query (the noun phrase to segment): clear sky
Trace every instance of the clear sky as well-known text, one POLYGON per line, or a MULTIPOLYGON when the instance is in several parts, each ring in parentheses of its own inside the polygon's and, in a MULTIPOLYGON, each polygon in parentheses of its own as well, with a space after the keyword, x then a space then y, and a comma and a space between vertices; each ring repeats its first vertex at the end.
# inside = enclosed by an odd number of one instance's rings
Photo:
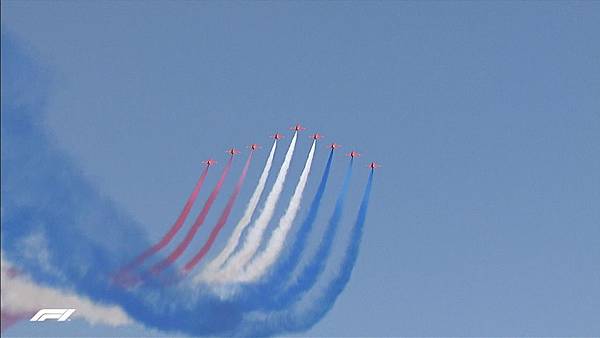
MULTIPOLYGON (((297 122, 326 135, 326 140, 363 153, 356 171, 345 221, 354 217, 370 160, 380 161, 359 259, 350 283, 330 313, 307 334, 323 336, 463 336, 467 335, 522 336, 600 335, 600 279, 600 2, 107 2, 2 1, 2 31, 15 37, 53 77, 45 123, 50 134, 84 171, 88 179, 147 227, 148 236, 156 240, 173 220, 199 174, 201 160, 211 156, 224 163, 226 148, 256 142, 269 145, 268 134, 280 131, 297 122)), ((323 143, 318 150, 307 196, 311 196, 328 153, 323 143)), ((311 142, 302 136, 291 175, 297 177, 311 142)), ((333 171, 332 193, 340 186, 345 161, 339 153, 333 171)), ((248 183, 231 218, 236 221, 251 191, 248 183)), ((332 210, 335 194, 329 193, 322 219, 332 210)), ((253 183, 261 168, 257 160, 248 175, 253 183)), ((28 334, 28 327, 20 325, 7 333, 28 334)), ((283 201, 292 194, 287 186, 283 201)), ((149 334, 137 327, 134 334, 149 334)), ((267 150, 257 158, 264 162, 267 150)))

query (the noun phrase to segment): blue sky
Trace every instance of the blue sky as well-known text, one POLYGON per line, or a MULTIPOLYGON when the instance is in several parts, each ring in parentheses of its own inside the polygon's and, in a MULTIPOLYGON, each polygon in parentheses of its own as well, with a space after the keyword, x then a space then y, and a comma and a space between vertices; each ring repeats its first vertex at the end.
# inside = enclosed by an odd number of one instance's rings
MULTIPOLYGON (((256 142, 269 145, 268 135, 298 122, 349 149, 363 151, 359 168, 374 159, 385 165, 377 174, 359 260, 349 285, 331 312, 307 334, 312 336, 385 335, 419 336, 456 335, 600 335, 600 295, 600 46, 596 41, 600 26, 599 2, 148 2, 2 2, 2 31, 12 35, 52 77, 44 126, 59 147, 68 153, 94 185, 145 226, 149 239, 157 239, 174 219, 199 173, 201 160, 211 156, 224 163, 226 148, 256 142)), ((326 220, 340 186, 345 163, 340 153, 334 165, 332 182, 321 219, 326 220)), ((368 170, 356 170, 345 220, 353 219, 368 170)), ((328 152, 321 144, 307 196, 312 195, 328 152)), ((301 137, 291 176, 297 177, 311 142, 301 137)), ((243 190, 232 219, 237 220, 251 191, 249 183, 243 190)), ((249 182, 255 182, 261 166, 256 160, 249 174, 249 182)), ((33 334, 25 324, 13 328, 13 334, 33 334)), ((288 185, 283 200, 292 194, 288 185)))

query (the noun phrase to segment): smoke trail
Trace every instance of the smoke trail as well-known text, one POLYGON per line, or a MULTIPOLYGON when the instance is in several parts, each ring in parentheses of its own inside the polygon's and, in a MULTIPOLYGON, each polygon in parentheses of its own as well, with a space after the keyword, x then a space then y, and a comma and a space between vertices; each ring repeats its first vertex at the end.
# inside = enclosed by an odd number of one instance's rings
POLYGON ((342 187, 337 199, 334 211, 329 221, 327 229, 321 240, 319 246, 315 255, 304 268, 294 282, 280 294, 276 294, 269 298, 269 301, 263 303, 263 307, 266 305, 275 308, 282 308, 291 303, 300 299, 303 293, 312 288, 315 284, 319 276, 323 271, 328 258, 330 254, 335 236, 343 213, 345 201, 349 188, 352 172, 353 158, 351 158, 346 172, 342 187))
POLYGON ((158 243, 156 243, 137 257, 130 263, 121 269, 118 274, 120 275, 127 272, 129 270, 133 269, 141 264, 148 258, 166 246, 181 228, 187 217, 196 199, 208 173, 209 165, 207 165, 204 169, 185 205, 181 213, 174 224, 158 243))
POLYGON ((277 140, 275 140, 273 144, 264 168, 260 177, 257 185, 249 201, 245 211, 235 228, 226 245, 221 251, 206 267, 199 277, 212 274, 220 268, 230 256, 238 245, 242 234, 244 230, 250 222, 251 219, 257 206, 267 181, 277 145, 277 140))
POLYGON ((1 266, 1 290, 2 300, 0 308, 0 312, 2 319, 2 331, 16 321, 29 318, 40 309, 52 306, 59 306, 78 309, 72 318, 81 318, 92 324, 100 323, 112 326, 121 326, 133 323, 120 307, 97 304, 84 297, 55 288, 37 285, 25 274, 13 267, 11 263, 5 260, 3 251, 0 256, 1 266))
MULTIPOLYGON (((199 285, 186 280, 172 288, 160 288, 145 283, 131 289, 115 288, 111 283, 111 273, 151 245, 142 232, 143 227, 90 183, 75 162, 56 145, 56 141, 49 137, 43 123, 49 94, 48 82, 44 77, 48 72, 47 67, 41 74, 38 67, 3 31, 1 42, 2 83, 7 85, 0 86, 2 110, 0 128, 2 195, 1 206, 2 241, 3 256, 25 272, 36 285, 62 290, 107 306, 117 305, 125 311, 128 317, 146 327, 158 329, 170 335, 183 334, 194 336, 230 336, 244 332, 257 332, 265 325, 275 328, 272 323, 244 321, 247 314, 237 299, 226 300, 199 285)), ((279 334, 286 326, 279 325, 279 331, 270 330, 271 334, 279 334)))
POLYGON ((307 240, 316 219, 327 184, 333 160, 334 151, 332 148, 327 161, 319 185, 311 203, 306 217, 301 226, 298 230, 291 248, 285 253, 285 257, 276 262, 272 272, 269 273, 268 277, 258 283, 245 286, 244 295, 237 295, 243 305, 250 310, 261 309, 272 307, 273 302, 270 297, 279 296, 277 292, 281 292, 290 275, 295 269, 299 262, 305 249, 307 240))
POLYGON ((150 270, 155 274, 159 273, 173 263, 177 258, 181 256, 192 240, 198 230, 203 223, 212 205, 216 199, 231 167, 233 159, 233 154, 229 159, 223 170, 222 175, 211 193, 199 215, 181 243, 176 248, 168 257, 154 265, 150 270))
POLYGON ((358 256, 371 192, 374 171, 371 170, 354 226, 352 230, 350 240, 338 271, 331 281, 327 283, 322 294, 306 306, 300 307, 296 306, 290 310, 286 310, 275 313, 271 313, 266 317, 247 319, 240 326, 244 332, 239 333, 244 336, 264 336, 271 335, 288 331, 304 331, 309 329, 321 319, 333 306, 339 296, 346 286, 350 278, 358 256))
POLYGON ((238 272, 253 256, 259 248, 263 235, 273 214, 283 188, 285 180, 294 151, 297 138, 297 132, 295 132, 279 172, 272 189, 267 197, 264 208, 258 218, 250 229, 244 241, 241 249, 231 257, 224 267, 216 274, 207 277, 208 280, 215 281, 215 280, 224 281, 232 280, 238 272))
POLYGON ((30 317, 31 313, 28 312, 24 313, 13 312, 9 310, 3 310, 0 314, 0 333, 4 332, 4 331, 18 322, 22 320, 24 320, 30 317))
POLYGON ((254 258, 248 266, 243 270, 242 274, 236 277, 236 281, 249 282, 255 281, 264 274, 267 270, 276 260, 282 250, 287 236, 299 209, 303 193, 310 171, 316 145, 316 140, 314 140, 310 149, 306 163, 300 177, 299 181, 291 198, 288 207, 286 211, 280 220, 278 227, 274 229, 268 242, 264 250, 254 258))
POLYGON ((326 187, 332 163, 334 150, 332 149, 330 153, 316 193, 311 204, 307 215, 296 235, 293 245, 285 257, 280 260, 275 266, 270 276, 269 280, 264 282, 262 286, 267 286, 269 290, 279 290, 291 272, 294 271, 299 262, 306 245, 307 240, 317 216, 326 187))
POLYGON ((244 182, 254 151, 250 151, 245 165, 234 189, 217 223, 211 232, 207 241, 193 258, 184 265, 183 272, 187 273, 192 270, 211 248, 216 238, 228 219, 230 213, 244 182))
MULTIPOLYGON (((2 83, 1 90, 1 159, 2 248, 6 258, 31 275, 34 281, 64 287, 71 277, 76 280, 84 276, 107 276, 150 245, 142 231, 142 226, 85 179, 80 168, 74 165, 73 159, 63 152, 45 129, 46 103, 51 92, 49 84, 53 81, 47 77, 52 73, 45 67, 41 73, 31 57, 23 52, 18 43, 2 29, 1 68, 2 83), (99 260, 102 264, 96 265, 99 260)), ((98 282, 105 282, 107 278, 98 278, 98 282)))

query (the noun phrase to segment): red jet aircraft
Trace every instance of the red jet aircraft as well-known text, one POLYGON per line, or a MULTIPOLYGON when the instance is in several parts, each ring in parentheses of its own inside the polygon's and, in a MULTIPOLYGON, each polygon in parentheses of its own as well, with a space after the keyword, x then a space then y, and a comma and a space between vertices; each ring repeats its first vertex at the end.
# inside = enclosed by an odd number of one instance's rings
POLYGON ((341 145, 334 143, 333 142, 330 146, 331 149, 336 149, 340 147, 341 147, 341 145))
POLYGON ((216 164, 217 162, 218 161, 211 159, 207 159, 209 160, 202 161, 202 163, 207 165, 209 167, 212 165, 216 164))
POLYGON ((279 133, 276 133, 272 136, 270 136, 276 140, 278 140, 284 137, 285 136, 279 133))
POLYGON ((380 165, 375 162, 371 162, 369 165, 369 168, 373 169, 377 169, 378 168, 382 166, 380 165))
POLYGON ((299 131, 305 130, 307 128, 305 128, 299 124, 296 124, 296 125, 290 128, 290 130, 299 131))
POLYGON ((352 151, 346 155, 350 157, 352 158, 355 158, 360 156, 360 153, 359 153, 355 151, 352 151))
POLYGON ((311 138, 315 140, 319 140, 319 139, 324 137, 324 136, 318 133, 316 133, 312 135, 311 134, 311 138))
POLYGON ((234 148, 232 148, 226 151, 226 152, 230 154, 231 155, 236 155, 240 153, 240 151, 234 148))
POLYGON ((256 144, 252 144, 247 147, 251 149, 251 150, 255 150, 261 147, 259 146, 261 145, 256 144))

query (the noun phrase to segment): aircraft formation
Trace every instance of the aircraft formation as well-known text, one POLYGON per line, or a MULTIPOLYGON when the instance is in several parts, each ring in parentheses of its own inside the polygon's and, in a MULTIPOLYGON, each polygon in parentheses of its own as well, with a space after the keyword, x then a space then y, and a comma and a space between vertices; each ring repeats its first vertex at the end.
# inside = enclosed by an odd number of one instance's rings
MULTIPOLYGON (((306 130, 306 128, 300 124, 297 124, 289 128, 289 129, 293 131, 298 132, 306 130)), ((357 158, 362 155, 358 152, 353 150, 345 155, 352 158, 357 158)), ((240 154, 239 150, 233 147, 225 151, 233 156, 240 154)), ((275 134, 271 135, 271 138, 278 140, 282 139, 285 136, 277 131, 275 134)), ((319 133, 315 133, 309 136, 314 140, 319 140, 325 137, 319 133)), ((209 159, 202 162, 208 166, 215 165, 218 161, 211 159, 209 159)), ((376 169, 381 167, 381 165, 373 161, 367 166, 371 169, 376 169)), ((262 147, 258 144, 254 143, 246 147, 253 151, 258 149, 262 147)), ((334 142, 329 145, 330 149, 334 150, 343 146, 334 142)))

